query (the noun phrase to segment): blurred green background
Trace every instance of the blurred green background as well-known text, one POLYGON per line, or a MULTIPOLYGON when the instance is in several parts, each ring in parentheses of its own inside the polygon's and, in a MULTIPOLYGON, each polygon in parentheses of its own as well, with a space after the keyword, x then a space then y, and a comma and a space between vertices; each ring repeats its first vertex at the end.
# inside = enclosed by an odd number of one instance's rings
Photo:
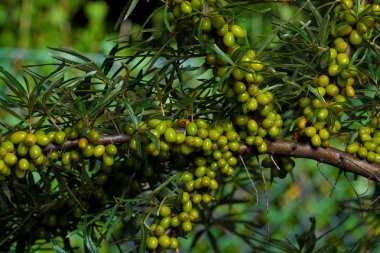
MULTIPOLYGON (((160 1, 141 1, 130 20, 122 24, 120 29, 115 31, 114 27, 126 1, 55 0, 15 0, 15 1, 0 1, 0 65, 10 72, 16 75, 21 71, 23 65, 48 63, 53 62, 49 55, 54 52, 47 47, 58 47, 71 48, 84 54, 100 64, 104 56, 111 50, 119 36, 123 36, 134 29, 136 23, 142 23, 160 1)), ((361 195, 370 195, 373 191, 373 185, 364 179, 341 175, 337 183, 338 170, 329 166, 306 160, 298 159, 294 173, 283 180, 277 179, 271 184, 268 183, 269 193, 269 214, 268 221, 271 238, 287 239, 292 243, 296 242, 296 235, 308 230, 310 226, 309 217, 316 217, 316 231, 318 236, 336 227, 345 221, 339 228, 322 238, 321 243, 334 233, 341 235, 350 230, 354 230, 342 240, 341 250, 344 251, 347 245, 354 245, 372 229, 366 226, 357 226, 362 220, 359 210, 356 214, 345 214, 339 203, 356 198, 356 194, 361 195)), ((259 11, 255 14, 248 12, 241 12, 238 17, 238 22, 245 26, 254 40, 260 40, 262 34, 270 33, 273 27, 273 18, 278 17, 283 20, 288 20, 296 13, 297 9, 283 3, 253 5, 252 8, 259 11)), ((222 234, 223 228, 216 227, 212 230, 219 236, 218 241, 223 252, 251 252, 248 246, 242 247, 242 240, 230 234, 222 234)), ((244 215, 247 219, 257 219, 259 213, 262 219, 266 222, 266 202, 262 180, 257 178, 257 186, 260 194, 259 203, 252 208, 252 212, 244 215)), ((190 252, 212 252, 211 245, 206 239, 195 248, 191 248, 190 252)), ((189 251, 191 240, 180 239, 185 251, 189 251)), ((159 17, 155 17, 152 25, 158 27, 163 24, 159 17)), ((113 247, 103 246, 103 252, 113 252, 113 247)), ((265 225, 259 230, 264 234, 268 231, 265 225)), ((231 210, 222 210, 219 212, 231 212, 231 210)), ((297 19, 303 19, 301 14, 297 19)))
POLYGON ((50 1, 42 0, 17 0, 15 1, 0 1, 0 59, 2 67, 11 68, 13 72, 19 72, 22 65, 41 63, 49 61, 49 52, 48 47, 57 47, 72 48, 78 51, 88 53, 93 53, 92 57, 101 57, 96 54, 103 54, 109 51, 113 43, 110 39, 117 36, 113 29, 113 23, 117 17, 112 18, 112 14, 110 6, 106 1, 69 0, 50 1))

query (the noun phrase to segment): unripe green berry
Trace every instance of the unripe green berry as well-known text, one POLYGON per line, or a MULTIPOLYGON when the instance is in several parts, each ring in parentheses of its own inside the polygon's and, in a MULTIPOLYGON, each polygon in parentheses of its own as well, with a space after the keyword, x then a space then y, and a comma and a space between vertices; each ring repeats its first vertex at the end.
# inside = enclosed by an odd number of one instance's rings
POLYGON ((156 236, 160 236, 164 234, 165 233, 165 229, 160 225, 157 225, 154 231, 154 232, 156 236))
POLYGON ((54 142, 57 144, 61 144, 65 141, 66 135, 66 133, 62 131, 59 131, 55 133, 54 138, 54 142))
POLYGON ((117 147, 113 144, 109 144, 106 146, 106 150, 105 150, 107 154, 108 155, 113 157, 114 156, 117 154, 117 147))
POLYGON ((20 168, 22 170, 28 170, 29 168, 29 161, 27 159, 23 158, 21 158, 18 162, 18 168, 20 168))
POLYGON ((35 134, 36 138, 36 141, 37 145, 42 146, 47 146, 50 142, 50 140, 46 134, 39 133, 41 134, 35 134))
POLYGON ((173 237, 171 237, 170 240, 170 244, 169 248, 174 250, 175 249, 179 248, 179 243, 177 238, 173 237))
POLYGON ((83 150, 83 156, 86 158, 92 157, 94 154, 94 149, 95 151, 94 145, 90 144, 88 144, 83 150))
POLYGON ((93 155, 95 156, 93 157, 100 157, 104 154, 105 150, 105 146, 103 145, 98 145, 96 146, 95 146, 93 155))
POLYGON ((15 144, 19 144, 23 142, 24 141, 26 136, 27 136, 27 132, 25 131, 17 131, 13 133, 12 134, 10 138, 11 142, 15 144))
POLYGON ((170 207, 164 205, 160 207, 159 214, 161 217, 167 217, 171 214, 171 210, 170 207))
POLYGON ((149 237, 147 243, 147 248, 150 250, 155 250, 158 246, 158 241, 157 237, 149 237))
POLYGON ((181 226, 182 230, 186 233, 188 233, 192 231, 192 223, 190 221, 186 220, 187 221, 182 222, 181 226))
MULTIPOLYGON (((107 166, 112 166, 114 163, 114 157, 110 155, 107 153, 103 153, 102 158, 103 164, 107 166)), ((95 155, 95 151, 94 149, 94 153, 95 155)))
POLYGON ((34 145, 30 147, 29 150, 29 156, 34 160, 38 159, 41 156, 42 152, 41 148, 37 145, 34 145))
POLYGON ((4 160, 3 158, 5 164, 9 166, 13 166, 13 165, 17 164, 17 160, 18 160, 16 155, 12 153, 8 153, 4 156, 4 160))
MULTIPOLYGON (((3 141, 1 144, 1 146, 5 151, 6 152, 10 153, 13 152, 14 148, 14 144, 10 141, 3 141)), ((4 155, 6 154, 2 154, 0 155, 4 155)))
POLYGON ((223 44, 227 47, 232 47, 235 43, 235 37, 233 33, 231 32, 227 32, 223 37, 223 44))

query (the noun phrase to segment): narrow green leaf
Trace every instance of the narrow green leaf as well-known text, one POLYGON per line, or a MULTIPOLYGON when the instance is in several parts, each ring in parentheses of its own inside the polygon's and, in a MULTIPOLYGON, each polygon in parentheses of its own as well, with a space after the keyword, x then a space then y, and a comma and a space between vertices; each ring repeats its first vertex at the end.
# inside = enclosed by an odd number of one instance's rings
MULTIPOLYGON (((363 47, 361 47, 357 49, 353 54, 351 58, 350 63, 351 63, 355 62, 357 58, 358 58, 361 53, 363 49, 363 47)), ((367 50, 366 50, 364 54, 363 58, 366 56, 367 50)), ((362 61, 361 59, 360 63, 362 61)), ((359 65, 358 63, 357 65, 359 65)))
POLYGON ((316 89, 309 84, 306 85, 306 86, 308 89, 310 91, 318 98, 326 104, 326 101, 325 100, 316 89))
POLYGON ((82 100, 79 100, 77 106, 79 111, 82 115, 86 115, 87 114, 87 110, 85 104, 86 103, 82 100))
POLYGON ((1 184, 1 190, 2 194, 4 194, 10 203, 16 207, 16 206, 13 202, 12 200, 11 193, 7 184, 5 180, 4 182, 2 179, 0 186, 1 184))
POLYGON ((313 126, 316 122, 317 120, 317 115, 320 110, 321 109, 318 109, 313 111, 312 122, 313 126))
POLYGON ((140 0, 132 0, 128 8, 127 12, 124 16, 123 21, 127 20, 130 15, 137 5, 139 1, 140 0))
POLYGON ((142 157, 142 151, 141 138, 139 134, 135 134, 134 133, 133 138, 136 142, 136 151, 139 157, 142 157))
POLYGON ((136 129, 140 126, 139 125, 138 119, 135 114, 134 110, 132 109, 131 105, 127 99, 125 101, 124 99, 124 104, 126 107, 129 114, 136 129))
POLYGON ((161 184, 148 195, 152 196, 156 194, 166 187, 171 181, 175 180, 178 176, 178 174, 176 174, 174 175, 169 178, 164 182, 161 184))
POLYGON ((356 12, 355 12, 357 16, 360 12, 361 2, 361 0, 356 0, 356 12))
POLYGON ((69 232, 67 235, 67 237, 70 237, 76 234, 80 234, 85 228, 87 229, 88 227, 101 219, 101 217, 109 215, 108 214, 109 210, 106 210, 102 212, 95 215, 88 221, 87 222, 87 217, 88 219, 89 215, 83 217, 86 217, 86 222, 84 223, 78 228, 74 230, 69 232))
POLYGON ((167 30, 171 33, 172 31, 171 27, 169 23, 168 12, 168 4, 165 4, 164 19, 164 23, 167 30))
POLYGON ((322 17, 319 10, 316 9, 314 5, 313 5, 311 1, 307 1, 309 7, 315 18, 317 22, 318 27, 322 27, 323 25, 322 17))
POLYGON ((0 104, 0 108, 9 113, 13 116, 20 120, 24 122, 26 122, 26 119, 11 109, 6 106, 2 104, 0 104))
POLYGON ((52 237, 50 240, 50 242, 52 246, 53 250, 54 250, 59 253, 69 253, 63 249, 63 248, 59 246, 55 239, 52 237))
POLYGON ((4 80, 8 87, 10 89, 21 99, 26 99, 27 94, 25 89, 21 83, 8 72, 2 67, 0 65, 0 73, 1 73, 5 76, 5 80, 3 77, 2 79, 4 80))
POLYGON ((220 87, 224 82, 225 81, 229 78, 232 72, 233 68, 231 68, 233 67, 229 68, 224 76, 220 78, 220 80, 214 85, 213 85, 212 89, 212 93, 210 94, 215 95, 217 91, 218 91, 220 87))
POLYGON ((309 37, 305 30, 302 29, 298 27, 297 26, 290 23, 285 27, 289 30, 294 32, 302 37, 307 43, 312 45, 312 42, 309 37))
POLYGON ((111 69, 115 61, 115 56, 119 49, 119 45, 117 43, 111 50, 108 55, 103 62, 101 69, 103 69, 104 76, 105 75, 107 75, 111 69))
POLYGON ((327 68, 329 63, 330 56, 330 52, 329 50, 325 50, 325 52, 324 50, 321 56, 320 65, 320 67, 323 69, 327 68))
POLYGON ((374 70, 372 62, 372 57, 370 53, 366 59, 367 61, 367 67, 370 73, 370 77, 374 80, 376 80, 376 76, 374 70))
MULTIPOLYGON (((90 253, 98 253, 98 250, 94 242, 89 234, 86 227, 85 229, 84 227, 83 232, 83 239, 85 243, 86 248, 88 249, 90 253)), ((83 224, 86 225, 86 221, 84 221, 83 224)))
POLYGON ((334 127, 335 123, 335 117, 333 113, 329 113, 327 119, 327 123, 333 127, 334 127))
POLYGON ((49 49, 65 53, 71 55, 75 57, 84 60, 82 61, 93 63, 92 60, 82 54, 75 51, 71 49, 65 48, 60 48, 48 47, 49 49))
POLYGON ((149 131, 150 130, 145 129, 143 132, 143 134, 147 136, 152 142, 155 146, 156 149, 159 150, 160 150, 160 144, 158 138, 149 131))
POLYGON ((223 50, 219 48, 217 44, 213 43, 211 49, 213 51, 218 55, 221 57, 227 62, 232 65, 234 64, 232 60, 223 50))
POLYGON ((144 224, 143 222, 141 225, 141 227, 140 240, 138 252, 141 253, 147 252, 146 251, 147 239, 148 233, 147 229, 144 224))
POLYGON ((150 70, 161 56, 163 51, 164 51, 171 42, 172 44, 172 39, 175 38, 175 33, 173 33, 171 37, 167 39, 168 40, 164 43, 163 44, 153 57, 150 59, 150 63, 148 67, 147 66, 147 70, 150 70))

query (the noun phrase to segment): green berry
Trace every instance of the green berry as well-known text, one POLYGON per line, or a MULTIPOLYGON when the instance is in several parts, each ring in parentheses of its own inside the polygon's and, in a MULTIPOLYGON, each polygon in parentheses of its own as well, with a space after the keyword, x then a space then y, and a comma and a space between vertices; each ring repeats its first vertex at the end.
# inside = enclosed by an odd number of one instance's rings
POLYGON ((29 148, 30 147, 26 146, 23 142, 21 143, 17 146, 17 154, 22 157, 22 156, 26 156, 28 154, 29 148))
POLYGON ((232 25, 231 30, 231 31, 236 38, 244 38, 245 36, 245 32, 243 28, 241 26, 237 25, 232 25))
POLYGON ((177 238, 173 237, 171 237, 170 240, 170 244, 169 248, 175 250, 173 249, 177 249, 179 247, 179 243, 177 238))
MULTIPOLYGON (((103 164, 107 166, 112 166, 114 163, 114 157, 110 155, 107 153, 103 153, 102 158, 103 164)), ((95 155, 95 151, 94 149, 94 153, 95 155)))
POLYGON ((4 160, 3 158, 5 164, 9 166, 12 166, 16 164, 18 159, 17 160, 17 156, 15 154, 11 153, 7 153, 4 158, 4 160))
POLYGON ((35 135, 36 137, 36 141, 37 145, 42 146, 47 146, 50 142, 50 140, 46 134, 45 134, 40 133, 35 135))
POLYGON ((117 154, 117 147, 113 144, 109 144, 106 146, 106 150, 105 150, 107 154, 108 155, 113 157, 114 156, 117 154))
POLYGON ((28 170, 29 168, 29 161, 27 159, 23 158, 21 158, 18 162, 18 168, 20 168, 22 170, 28 170))
POLYGON ((165 207, 164 205, 160 207, 159 214, 161 217, 167 217, 171 214, 171 210, 170 207, 166 206, 165 207))
POLYGON ((55 133, 54 138, 54 142, 57 144, 61 144, 65 141, 66 135, 66 133, 62 131, 59 131, 55 133))
POLYGON ((158 240, 157 237, 149 237, 147 243, 147 248, 151 250, 155 250, 158 246, 159 242, 158 244, 158 240))
POLYGON ((175 216, 171 218, 171 223, 169 224, 173 227, 177 227, 181 225, 181 221, 179 217, 180 216, 175 216))
POLYGON ((198 127, 196 123, 194 122, 189 122, 186 126, 186 134, 192 136, 193 136, 197 135, 198 129, 198 127))
POLYGON ((318 147, 321 146, 321 141, 322 143, 320 136, 318 134, 314 134, 311 138, 311 142, 314 147, 318 147))
POLYGON ((13 152, 14 148, 14 144, 10 141, 3 141, 1 144, 1 146, 5 151, 6 152, 10 153, 13 152))
POLYGON ((96 146, 95 146, 93 155, 95 156, 93 157, 100 157, 104 154, 105 150, 105 146, 103 145, 98 145, 96 146))
POLYGON ((181 226, 182 230, 186 233, 188 233, 192 231, 192 223, 190 221, 186 220, 187 221, 182 222, 181 226))
POLYGON ((94 145, 90 144, 88 144, 83 150, 83 156, 86 158, 92 157, 94 155, 94 151, 95 149, 94 145))
POLYGON ((227 32, 223 37, 223 44, 227 47, 232 47, 235 43, 235 37, 233 33, 231 32, 227 32))
POLYGON ((176 142, 176 134, 177 136, 175 129, 171 128, 167 128, 164 135, 165 141, 169 143, 173 143, 176 142))
POLYGON ((351 153, 349 154, 354 154, 358 151, 359 147, 359 143, 355 142, 351 142, 353 143, 348 144, 346 148, 346 152, 351 153))
POLYGON ((165 233, 165 229, 160 225, 157 225, 154 231, 154 232, 156 236, 160 236, 164 234, 165 233))
POLYGON ((42 154, 42 150, 41 149, 38 145, 34 145, 29 148, 29 156, 34 160, 38 159, 42 154))
POLYGON ((94 130, 90 130, 87 135, 88 141, 93 144, 97 143, 99 141, 100 137, 99 133, 98 132, 94 130))
POLYGON ((27 132, 25 131, 17 131, 13 133, 12 134, 10 138, 11 142, 15 144, 19 144, 23 142, 24 141, 26 136, 27 136, 27 132))
POLYGON ((159 237, 158 242, 161 247, 167 249, 165 248, 169 248, 171 242, 171 238, 167 235, 163 235, 159 237))
POLYGON ((181 4, 181 9, 182 13, 187 14, 191 14, 192 12, 192 6, 190 2, 188 1, 183 1, 181 4))

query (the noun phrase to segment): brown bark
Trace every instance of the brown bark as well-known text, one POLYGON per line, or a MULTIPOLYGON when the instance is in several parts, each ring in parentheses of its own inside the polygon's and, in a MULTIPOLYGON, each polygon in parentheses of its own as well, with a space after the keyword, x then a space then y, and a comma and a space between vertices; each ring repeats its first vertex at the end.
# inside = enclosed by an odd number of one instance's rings
MULTIPOLYGON (((285 155, 298 158, 307 158, 315 160, 319 162, 332 165, 347 172, 349 172, 366 177, 366 178, 373 179, 380 181, 380 164, 370 163, 367 160, 358 158, 335 148, 324 148, 320 147, 316 148, 307 143, 302 143, 286 140, 278 140, 274 141, 267 141, 267 147, 268 153, 274 155, 276 154, 281 155, 285 155)), ((252 152, 250 147, 243 144, 240 148, 240 153, 252 152)))

